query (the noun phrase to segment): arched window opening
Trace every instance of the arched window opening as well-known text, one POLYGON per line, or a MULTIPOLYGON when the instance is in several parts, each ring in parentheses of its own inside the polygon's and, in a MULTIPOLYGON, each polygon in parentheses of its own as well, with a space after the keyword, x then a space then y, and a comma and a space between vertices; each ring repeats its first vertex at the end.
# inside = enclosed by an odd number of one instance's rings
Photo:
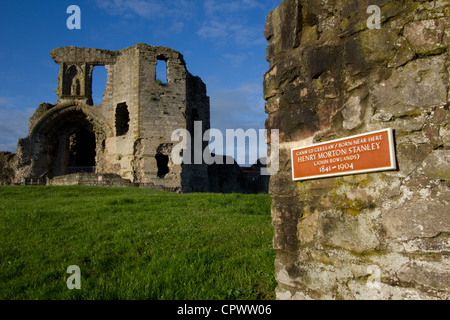
POLYGON ((73 65, 67 69, 64 79, 63 88, 63 94, 68 96, 73 95, 77 95, 77 90, 81 92, 80 80, 77 78, 78 74, 77 66, 73 65), (78 89, 77 87, 78 84, 78 89))

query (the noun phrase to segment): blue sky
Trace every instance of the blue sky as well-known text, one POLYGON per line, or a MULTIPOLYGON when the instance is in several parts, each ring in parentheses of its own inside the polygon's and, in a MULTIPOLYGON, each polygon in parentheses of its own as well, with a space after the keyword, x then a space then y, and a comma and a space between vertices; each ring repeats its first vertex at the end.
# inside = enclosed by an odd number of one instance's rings
MULTIPOLYGON (((264 74, 269 66, 266 57, 267 42, 264 37, 264 27, 267 14, 278 6, 281 0, 167 0, 163 1, 149 0, 20 0, 10 1, 0 0, 0 150, 15 152, 18 139, 27 135, 29 118, 41 102, 56 103, 57 99, 55 92, 59 67, 51 58, 49 54, 52 49, 71 45, 75 46, 119 50, 140 43, 169 47, 182 53, 191 74, 201 77, 206 84, 211 101, 211 127, 219 129, 263 129, 265 119, 262 83, 264 74), (81 30, 69 30, 65 25, 70 15, 65 12, 72 3, 81 8, 81 30)), ((104 87, 104 72, 96 70, 94 82, 94 100, 101 99, 104 87)))

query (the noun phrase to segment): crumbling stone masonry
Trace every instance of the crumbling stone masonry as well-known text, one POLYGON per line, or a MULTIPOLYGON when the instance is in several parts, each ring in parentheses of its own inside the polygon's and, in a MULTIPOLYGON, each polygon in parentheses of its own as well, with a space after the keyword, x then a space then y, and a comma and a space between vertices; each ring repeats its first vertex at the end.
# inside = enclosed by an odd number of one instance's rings
MULTIPOLYGON (((210 104, 205 85, 199 77, 192 76, 187 70, 183 57, 180 53, 168 48, 140 44, 118 51, 73 47, 57 48, 50 53, 53 60, 60 65, 57 89, 58 101, 56 105, 42 103, 31 118, 29 124, 29 135, 24 139, 20 139, 16 157, 4 154, 0 163, 2 178, 0 182, 20 184, 24 181, 42 181, 45 176, 49 185, 65 185, 70 184, 132 186, 145 187, 180 192, 267 192, 268 179, 250 179, 236 163, 209 166, 205 163, 195 164, 176 164, 171 157, 173 148, 172 133, 178 129, 185 129, 194 137, 194 124, 201 121, 201 130, 196 129, 202 137, 210 127, 210 104), (106 66, 108 76, 102 102, 98 105, 93 105, 92 94, 92 83, 93 71, 96 66, 106 66), (157 79, 156 68, 158 62, 166 65, 167 79, 157 79), (97 177, 94 173, 101 175, 118 175, 108 183, 97 183, 97 177), (128 180, 121 183, 116 177, 128 180)), ((207 149, 208 142, 203 142, 202 150, 207 149)))
POLYGON ((280 171, 271 178, 272 214, 275 233, 277 295, 278 299, 450 299, 450 213, 449 209, 450 165, 449 62, 450 26, 450 5, 449 1, 379 0, 364 1, 354 0, 285 0, 268 15, 265 32, 268 42, 267 57, 270 64, 264 83, 267 118, 266 129, 280 129, 280 171), (290 149, 386 128, 394 129, 398 171, 392 171, 296 182, 292 181, 290 149), (367 28, 368 5, 377 5, 381 10, 381 29, 367 28))
POLYGON ((15 174, 14 169, 15 155, 11 153, 7 152, 0 152, 0 185, 12 184, 13 182, 14 176, 15 174))
POLYGON ((56 92, 59 98, 56 105, 41 104, 30 120, 30 132, 27 138, 20 140, 17 154, 21 161, 19 180, 24 177, 38 177, 46 173, 49 177, 61 176, 82 171, 116 174, 135 183, 171 190, 181 189, 182 183, 186 191, 192 191, 195 185, 201 188, 201 184, 194 183, 193 179, 206 179, 206 166, 199 165, 195 169, 195 175, 185 173, 182 166, 171 163, 169 154, 173 145, 171 139, 172 131, 182 127, 192 131, 193 120, 203 121, 205 131, 209 126, 209 99, 206 94, 206 88, 200 78, 192 76, 187 70, 182 55, 168 48, 140 44, 118 51, 71 47, 57 48, 51 52, 51 56, 60 67, 56 92), (94 106, 92 100, 92 74, 95 66, 104 65, 108 72, 106 88, 101 104, 94 106), (160 61, 167 62, 167 83, 156 82, 156 65, 160 61))

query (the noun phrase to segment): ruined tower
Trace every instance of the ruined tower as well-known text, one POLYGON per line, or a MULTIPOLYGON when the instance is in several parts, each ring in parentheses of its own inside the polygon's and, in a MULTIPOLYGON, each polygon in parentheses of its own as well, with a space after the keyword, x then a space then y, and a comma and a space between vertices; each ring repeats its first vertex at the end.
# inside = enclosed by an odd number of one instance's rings
POLYGON ((36 178, 45 175, 51 178, 79 172, 112 173, 139 185, 174 191, 207 191, 207 165, 176 165, 171 158, 173 143, 170 138, 175 129, 185 129, 192 133, 195 121, 202 121, 202 134, 210 127, 210 107, 205 85, 199 77, 192 76, 187 70, 183 57, 180 53, 168 48, 139 44, 119 51, 112 51, 89 48, 66 47, 54 49, 51 53, 53 60, 60 65, 57 90, 58 100, 57 105, 41 104, 30 120, 28 137, 19 141, 17 154, 19 163, 15 179, 36 178), (95 66, 105 66, 108 72, 103 101, 98 105, 93 105, 92 92, 92 74, 95 66), (156 81, 156 66, 159 62, 167 65, 167 81, 156 81))

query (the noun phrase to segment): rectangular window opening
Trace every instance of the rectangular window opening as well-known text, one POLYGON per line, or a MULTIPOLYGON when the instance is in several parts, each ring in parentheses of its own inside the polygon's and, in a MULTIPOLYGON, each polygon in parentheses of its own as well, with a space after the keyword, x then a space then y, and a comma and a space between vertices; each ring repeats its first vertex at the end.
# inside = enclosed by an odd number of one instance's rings
POLYGON ((167 74, 167 60, 163 58, 158 58, 156 68, 156 82, 159 84, 163 85, 168 83, 167 74))
POLYGON ((104 95, 106 89, 107 79, 107 71, 106 66, 100 65, 96 65, 93 70, 92 79, 92 95, 93 103, 94 105, 98 105, 102 103, 104 95))
POLYGON ((116 131, 116 136, 123 136, 127 134, 129 130, 130 115, 129 114, 128 107, 126 103, 121 103, 117 105, 115 117, 116 131))

